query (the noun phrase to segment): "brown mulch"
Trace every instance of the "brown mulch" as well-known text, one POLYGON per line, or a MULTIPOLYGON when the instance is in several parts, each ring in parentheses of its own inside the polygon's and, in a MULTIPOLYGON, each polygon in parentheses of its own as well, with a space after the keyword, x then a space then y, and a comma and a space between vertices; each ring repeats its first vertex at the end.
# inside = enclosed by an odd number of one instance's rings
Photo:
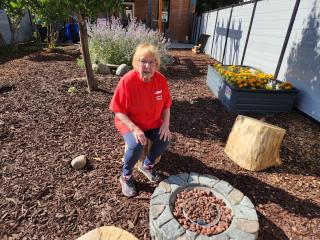
MULTIPOLYGON (((122 196, 118 180, 121 169, 121 159, 124 149, 122 140, 113 125, 113 116, 107 107, 119 77, 97 75, 101 91, 90 94, 86 93, 85 73, 76 64, 75 59, 79 53, 72 47, 58 53, 39 52, 12 59, 1 59, 0 68, 0 239, 63 239, 68 240, 75 239, 90 230, 103 225, 114 225, 130 232, 140 239, 149 239, 149 199, 156 186, 148 183, 140 173, 134 173, 139 194, 137 197, 129 199, 122 196), (75 157, 82 154, 87 154, 89 162, 84 170, 76 171, 71 168, 70 161, 75 157), (77 87, 77 93, 71 95, 67 92, 70 86, 77 87)), ((295 110, 286 114, 258 115, 250 114, 250 116, 281 127, 287 130, 281 149, 282 166, 258 172, 251 172, 240 168, 227 157, 223 150, 237 115, 228 113, 208 89, 205 83, 207 64, 214 61, 204 54, 194 55, 189 51, 170 51, 175 61, 168 70, 167 74, 173 99, 171 129, 173 133, 173 140, 169 150, 164 154, 158 168, 163 178, 182 172, 208 173, 227 181, 250 198, 256 206, 260 224, 259 239, 320 239, 320 125, 295 110)))

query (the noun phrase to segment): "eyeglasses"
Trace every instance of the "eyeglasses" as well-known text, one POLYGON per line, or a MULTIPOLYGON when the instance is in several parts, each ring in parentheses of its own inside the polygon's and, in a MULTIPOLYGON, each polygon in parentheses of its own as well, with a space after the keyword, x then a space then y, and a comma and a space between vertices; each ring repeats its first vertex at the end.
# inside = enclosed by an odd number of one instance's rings
POLYGON ((150 66, 155 64, 155 62, 153 61, 139 60, 140 64, 146 66, 148 64, 150 66))

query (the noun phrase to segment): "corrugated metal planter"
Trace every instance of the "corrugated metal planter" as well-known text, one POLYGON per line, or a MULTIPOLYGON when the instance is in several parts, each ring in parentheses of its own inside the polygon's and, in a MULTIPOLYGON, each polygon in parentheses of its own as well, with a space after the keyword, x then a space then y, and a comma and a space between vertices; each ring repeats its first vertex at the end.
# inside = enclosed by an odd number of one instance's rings
POLYGON ((295 99, 298 93, 297 89, 285 90, 267 90, 259 89, 253 90, 236 88, 229 84, 212 66, 208 65, 207 84, 210 89, 213 93, 226 108, 230 112, 239 113, 248 112, 267 113, 286 112, 290 112, 294 104, 295 99))

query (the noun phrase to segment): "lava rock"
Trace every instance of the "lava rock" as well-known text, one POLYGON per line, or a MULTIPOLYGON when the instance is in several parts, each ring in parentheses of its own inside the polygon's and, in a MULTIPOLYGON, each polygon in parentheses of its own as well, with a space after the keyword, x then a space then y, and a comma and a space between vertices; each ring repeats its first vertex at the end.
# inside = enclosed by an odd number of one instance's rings
POLYGON ((72 165, 73 169, 78 170, 80 170, 84 168, 86 164, 87 160, 86 161, 86 157, 85 155, 81 155, 75 158, 71 161, 71 167, 72 165))

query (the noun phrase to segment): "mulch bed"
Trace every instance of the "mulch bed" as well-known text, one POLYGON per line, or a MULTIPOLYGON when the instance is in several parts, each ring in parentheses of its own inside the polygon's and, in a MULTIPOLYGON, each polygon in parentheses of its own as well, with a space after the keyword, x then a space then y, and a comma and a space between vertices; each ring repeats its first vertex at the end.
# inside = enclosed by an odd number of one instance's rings
MULTIPOLYGON (((139 196, 129 199, 122 196, 118 180, 124 148, 123 141, 115 129, 113 123, 113 115, 107 108, 119 77, 97 75, 100 91, 88 94, 86 90, 85 73, 76 64, 75 59, 80 54, 75 48, 69 47, 63 52, 37 52, 12 59, 8 58, 0 60, 0 197, 0 239, 75 239, 90 230, 102 225, 114 225, 130 232, 140 239, 149 239, 149 198, 157 185, 151 184, 138 172, 134 173, 139 196), (89 162, 84 170, 76 171, 71 168, 70 162, 74 157, 86 153, 89 162), (68 92, 69 86, 76 86, 77 92, 72 95, 68 92)), ((166 70, 173 99, 171 129, 173 133, 173 140, 169 150, 164 154, 158 168, 162 178, 182 172, 194 172, 214 175, 228 182, 248 196, 256 206, 260 224, 259 239, 320 239, 320 125, 296 111, 286 114, 262 115, 250 114, 250 116, 281 127, 287 130, 281 149, 282 166, 258 172, 251 172, 240 168, 227 157, 223 150, 237 115, 228 113, 208 89, 205 82, 207 66, 215 61, 203 54, 194 55, 189 51, 170 51, 176 61, 166 70)))

